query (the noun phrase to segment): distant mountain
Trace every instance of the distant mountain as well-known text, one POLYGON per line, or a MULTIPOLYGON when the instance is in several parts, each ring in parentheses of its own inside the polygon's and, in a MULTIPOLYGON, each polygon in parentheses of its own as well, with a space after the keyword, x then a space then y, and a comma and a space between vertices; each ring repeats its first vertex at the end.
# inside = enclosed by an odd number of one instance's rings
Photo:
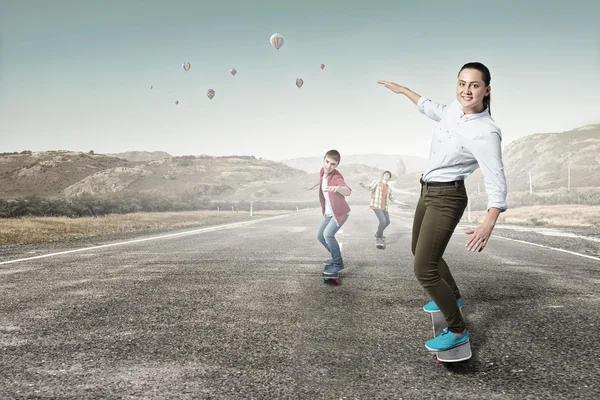
POLYGON ((61 150, 41 152, 24 151, 20 153, 8 153, 0 154, 0 199, 7 199, 33 196, 42 197, 50 197, 61 196, 64 189, 97 172, 113 168, 128 167, 132 164, 124 159, 102 154, 85 153, 72 151, 61 150))
MULTIPOLYGON (((584 187, 600 187, 600 124, 592 124, 564 132, 554 133, 540 133, 527 136, 511 143, 503 150, 503 158, 509 191, 529 191, 529 176, 531 172, 532 190, 554 190, 567 187, 569 183, 569 168, 571 188, 584 187)), ((480 169, 468 179, 467 183, 471 185, 478 185, 483 191, 483 176, 480 169)))
MULTIPOLYGON (((68 151, 37 152, 25 151, 20 153, 0 153, 0 199, 14 199, 33 196, 45 198, 95 195, 135 197, 139 195, 232 201, 275 201, 290 202, 317 201, 316 190, 308 191, 304 187, 318 182, 318 173, 322 165, 322 157, 310 157, 286 160, 279 162, 247 156, 232 156, 216 157, 207 155, 174 157, 162 152, 121 152, 120 156, 68 151), (132 161, 151 156, 162 158, 149 161, 132 161)), ((533 188, 537 193, 554 191, 568 186, 568 174, 570 165, 571 188, 600 187, 600 123, 558 133, 543 133, 527 136, 508 145, 502 152, 509 189, 509 197, 529 192, 529 172, 533 188)), ((418 195, 420 174, 427 160, 423 158, 394 155, 367 154, 343 156, 339 169, 354 192, 348 199, 350 204, 363 204, 369 201, 369 192, 359 186, 380 178, 384 170, 391 170, 393 177, 391 184, 400 201, 412 204, 418 195), (400 174, 402 162, 406 167, 406 173, 400 174)), ((480 169, 467 180, 469 196, 485 206, 485 189, 480 169), (476 196, 478 185, 481 195, 476 196)))
POLYGON ((145 151, 131 151, 127 152, 117 153, 112 153, 106 154, 134 162, 141 162, 154 161, 173 157, 169 153, 160 151, 151 152, 145 151))
MULTIPOLYGON (((347 164, 360 164, 365 165, 382 170, 389 170, 394 175, 398 174, 398 170, 402 161, 404 165, 406 173, 417 172, 421 172, 425 167, 427 163, 427 158, 403 155, 375 154, 361 154, 343 155, 340 166, 347 164)), ((305 157, 282 160, 280 162, 289 166, 309 172, 318 171, 322 166, 323 160, 323 156, 318 156, 314 157, 305 157)))

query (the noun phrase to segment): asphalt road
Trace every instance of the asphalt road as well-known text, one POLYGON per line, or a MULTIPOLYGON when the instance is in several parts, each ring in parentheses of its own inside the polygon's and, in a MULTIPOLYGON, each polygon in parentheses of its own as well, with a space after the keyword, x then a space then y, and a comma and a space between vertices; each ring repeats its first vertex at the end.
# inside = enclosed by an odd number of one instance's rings
POLYGON ((385 250, 375 249, 376 218, 368 209, 355 209, 337 237, 342 244, 346 267, 340 286, 321 284, 322 261, 329 257, 314 235, 321 218, 317 210, 216 228, 141 237, 136 242, 113 241, 3 248, 0 257, 0 399, 362 399, 483 399, 596 398, 600 392, 600 346, 597 339, 600 311, 600 259, 556 250, 561 242, 543 248, 519 240, 519 231, 512 231, 512 240, 493 238, 483 253, 467 253, 461 225, 444 255, 466 300, 463 309, 470 329, 473 358, 463 363, 436 365, 435 356, 423 346, 432 336, 430 317, 421 308, 428 299, 414 277, 410 249, 411 219, 393 214, 385 250))

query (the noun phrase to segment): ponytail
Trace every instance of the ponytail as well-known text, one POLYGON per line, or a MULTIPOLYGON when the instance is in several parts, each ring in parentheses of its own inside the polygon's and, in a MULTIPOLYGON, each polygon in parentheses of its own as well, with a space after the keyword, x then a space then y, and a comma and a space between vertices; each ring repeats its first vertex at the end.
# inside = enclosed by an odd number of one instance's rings
POLYGON ((491 117, 491 92, 490 94, 484 97, 483 102, 484 104, 487 108, 490 115, 491 117))

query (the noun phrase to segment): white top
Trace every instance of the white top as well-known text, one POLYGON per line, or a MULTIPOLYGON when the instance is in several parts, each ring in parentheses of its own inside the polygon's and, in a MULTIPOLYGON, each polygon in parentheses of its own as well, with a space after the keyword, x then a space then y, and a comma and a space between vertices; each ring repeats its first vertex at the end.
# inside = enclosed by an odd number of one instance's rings
POLYGON ((492 207, 498 208, 502 211, 506 210, 507 187, 502 158, 501 139, 501 130, 492 118, 487 108, 483 112, 476 114, 464 114, 462 106, 458 100, 454 100, 449 106, 438 104, 427 98, 421 97, 418 102, 417 106, 420 112, 439 123, 433 133, 429 159, 427 166, 423 174, 423 180, 427 182, 447 182, 465 179, 480 167, 482 169, 486 191, 488 195, 488 209, 492 207))
POLYGON ((333 214, 332 206, 328 192, 328 184, 329 178, 328 180, 327 174, 324 174, 322 182, 322 189, 325 199, 325 216, 332 216, 333 214))

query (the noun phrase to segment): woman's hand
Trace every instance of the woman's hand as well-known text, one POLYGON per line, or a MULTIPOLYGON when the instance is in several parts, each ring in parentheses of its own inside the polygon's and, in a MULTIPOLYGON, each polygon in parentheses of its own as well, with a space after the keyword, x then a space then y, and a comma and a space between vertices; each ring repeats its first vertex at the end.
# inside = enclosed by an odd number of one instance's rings
POLYGON ((407 88, 403 86, 397 84, 393 82, 383 80, 379 80, 377 83, 381 84, 395 93, 403 93, 405 92, 407 88))
POLYGON ((474 252, 476 251, 481 252, 485 248, 493 230, 493 226, 482 225, 474 229, 471 229, 465 232, 468 235, 473 235, 466 244, 467 250, 474 252))
POLYGON ((487 244, 492 232, 494 228, 499 215, 501 211, 497 208, 492 207, 488 211, 487 217, 486 218, 482 225, 474 229, 467 230, 465 233, 468 235, 473 235, 469 240, 466 245, 468 251, 476 252, 475 251, 481 252, 487 244))

